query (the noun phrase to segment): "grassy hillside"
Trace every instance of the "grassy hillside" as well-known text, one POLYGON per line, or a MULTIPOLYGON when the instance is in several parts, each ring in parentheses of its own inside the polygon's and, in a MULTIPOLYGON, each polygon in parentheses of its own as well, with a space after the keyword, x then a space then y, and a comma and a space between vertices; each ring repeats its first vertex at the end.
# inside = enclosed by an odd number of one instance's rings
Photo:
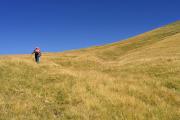
POLYGON ((180 116, 180 21, 171 24, 166 26, 140 35, 123 41, 103 46, 95 47, 73 51, 69 51, 62 53, 53 53, 43 54, 41 64, 35 64, 31 55, 0 56, 0 119, 4 120, 8 119, 19 120, 57 120, 66 120, 70 119, 75 120, 179 120, 180 116))

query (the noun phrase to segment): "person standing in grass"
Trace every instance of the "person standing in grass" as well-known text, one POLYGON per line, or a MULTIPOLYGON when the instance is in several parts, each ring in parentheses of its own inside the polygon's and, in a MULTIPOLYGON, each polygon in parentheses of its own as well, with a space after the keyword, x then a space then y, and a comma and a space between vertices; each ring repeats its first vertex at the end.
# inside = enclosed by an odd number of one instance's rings
POLYGON ((39 63, 40 62, 41 52, 41 51, 39 47, 36 47, 32 53, 33 54, 35 54, 35 59, 36 63, 39 63))

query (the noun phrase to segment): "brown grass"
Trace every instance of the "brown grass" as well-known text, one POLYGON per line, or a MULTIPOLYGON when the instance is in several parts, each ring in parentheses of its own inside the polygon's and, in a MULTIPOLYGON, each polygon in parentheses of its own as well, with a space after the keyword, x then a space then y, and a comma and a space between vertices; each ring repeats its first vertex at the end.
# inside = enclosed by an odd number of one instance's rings
POLYGON ((65 120, 69 119, 78 120, 179 120, 180 116, 180 44, 180 21, 129 39, 125 41, 115 43, 108 45, 73 51, 69 51, 62 53, 53 53, 43 54, 41 64, 35 64, 31 55, 26 55, 4 56, 0 57, 0 119, 35 120, 43 120, 50 119, 65 120))

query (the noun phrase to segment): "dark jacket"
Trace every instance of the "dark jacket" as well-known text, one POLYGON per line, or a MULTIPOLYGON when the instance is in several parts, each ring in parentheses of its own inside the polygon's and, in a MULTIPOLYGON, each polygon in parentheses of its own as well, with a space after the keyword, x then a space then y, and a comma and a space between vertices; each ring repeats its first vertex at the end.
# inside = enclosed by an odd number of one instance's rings
POLYGON ((32 53, 32 54, 36 54, 34 55, 40 57, 41 56, 41 52, 36 52, 36 51, 35 49, 32 53))

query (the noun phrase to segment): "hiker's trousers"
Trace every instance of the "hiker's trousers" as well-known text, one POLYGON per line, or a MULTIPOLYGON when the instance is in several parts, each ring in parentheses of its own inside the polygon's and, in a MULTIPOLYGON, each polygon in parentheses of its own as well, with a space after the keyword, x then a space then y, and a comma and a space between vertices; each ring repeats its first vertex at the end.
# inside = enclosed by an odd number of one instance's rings
POLYGON ((38 64, 40 61, 40 56, 39 55, 35 55, 35 60, 38 64))

